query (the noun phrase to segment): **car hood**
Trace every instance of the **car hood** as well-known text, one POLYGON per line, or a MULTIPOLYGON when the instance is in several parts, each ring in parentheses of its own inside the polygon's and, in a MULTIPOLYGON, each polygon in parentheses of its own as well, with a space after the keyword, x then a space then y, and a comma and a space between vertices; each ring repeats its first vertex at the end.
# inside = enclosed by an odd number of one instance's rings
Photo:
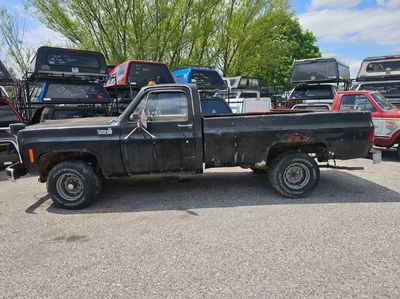
POLYGON ((98 127, 111 126, 117 123, 117 122, 115 117, 92 117, 90 118, 67 119, 63 120, 49 120, 42 123, 37 124, 27 127, 24 131, 36 130, 47 129, 54 129, 78 127, 98 127))
POLYGON ((383 117, 386 118, 399 118, 400 120, 400 109, 391 109, 393 110, 389 110, 383 111, 383 117))

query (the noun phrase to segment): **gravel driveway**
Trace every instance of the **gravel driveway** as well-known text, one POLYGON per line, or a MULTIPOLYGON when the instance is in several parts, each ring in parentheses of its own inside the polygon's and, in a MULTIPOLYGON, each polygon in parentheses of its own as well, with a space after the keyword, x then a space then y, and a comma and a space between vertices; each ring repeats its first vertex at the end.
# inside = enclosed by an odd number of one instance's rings
POLYGON ((321 183, 309 199, 289 200, 277 195, 270 187, 265 176, 240 169, 223 169, 208 171, 203 176, 187 177, 140 178, 109 182, 104 186, 100 200, 91 207, 80 211, 67 211, 56 208, 46 194, 45 185, 37 182, 37 178, 27 177, 14 182, 7 181, 4 174, 0 175, 0 297, 78 298, 153 297, 265 297, 327 297, 331 298, 356 297, 400 297, 400 162, 395 162, 395 152, 384 152, 384 163, 375 166, 368 160, 355 160, 340 164, 365 167, 364 171, 321 170, 321 183))

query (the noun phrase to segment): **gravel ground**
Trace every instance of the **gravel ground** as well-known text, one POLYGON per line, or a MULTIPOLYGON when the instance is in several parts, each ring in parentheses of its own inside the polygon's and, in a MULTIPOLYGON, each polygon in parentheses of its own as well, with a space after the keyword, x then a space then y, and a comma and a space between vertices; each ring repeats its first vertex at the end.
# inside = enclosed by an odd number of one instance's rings
POLYGON ((155 297, 268 297, 327 297, 332 298, 361 297, 400 297, 400 202, 399 165, 393 152, 384 152, 384 163, 375 166, 368 160, 348 161, 346 165, 366 167, 363 171, 322 170, 320 185, 310 198, 299 200, 283 199, 272 190, 264 175, 255 175, 244 169, 222 169, 207 171, 204 176, 188 177, 141 178, 109 182, 104 187, 99 201, 90 208, 79 211, 68 211, 55 208, 47 196, 44 184, 38 183, 35 177, 27 177, 14 182, 7 181, 4 174, 0 175, 0 297, 74 298, 155 297))

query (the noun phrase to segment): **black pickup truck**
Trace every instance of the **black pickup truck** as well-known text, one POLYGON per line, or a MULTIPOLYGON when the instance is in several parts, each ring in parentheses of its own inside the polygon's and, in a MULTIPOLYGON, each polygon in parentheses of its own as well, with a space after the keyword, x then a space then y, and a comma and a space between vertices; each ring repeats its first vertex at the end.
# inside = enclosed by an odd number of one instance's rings
POLYGON ((101 190, 101 178, 115 178, 132 176, 138 174, 171 173, 202 173, 204 168, 238 166, 268 173, 271 184, 281 195, 291 198, 307 196, 318 184, 320 172, 316 160, 322 162, 331 159, 350 159, 367 157, 372 147, 374 129, 370 114, 362 112, 306 112, 286 111, 244 115, 239 114, 202 116, 198 89, 193 85, 182 85, 171 84, 145 87, 118 118, 107 117, 53 121, 34 125, 21 130, 22 125, 11 125, 9 130, 17 136, 22 162, 7 168, 8 176, 15 179, 27 173, 41 176, 38 181, 47 183, 48 191, 54 201, 62 207, 70 209, 83 208, 95 200, 101 190))

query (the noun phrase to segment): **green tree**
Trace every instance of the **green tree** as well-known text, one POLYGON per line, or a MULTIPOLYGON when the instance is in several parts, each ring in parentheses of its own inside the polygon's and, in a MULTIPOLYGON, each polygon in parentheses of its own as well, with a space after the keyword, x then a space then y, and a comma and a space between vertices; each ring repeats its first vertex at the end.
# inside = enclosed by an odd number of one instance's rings
POLYGON ((18 19, 18 17, 12 14, 6 10, 0 8, 0 43, 4 50, 6 56, 5 59, 7 63, 10 67, 10 73, 15 74, 21 74, 25 71, 28 64, 30 60, 34 53, 34 49, 28 45, 25 41, 24 37, 25 31, 25 24, 18 19))
POLYGON ((130 58, 139 59, 161 60, 167 62, 172 69, 190 65, 202 65, 219 67, 226 75, 253 75, 261 77, 264 84, 282 84, 286 83, 292 62, 296 59, 321 56, 315 44, 316 39, 312 33, 303 30, 291 9, 288 0, 78 0, 27 0, 33 15, 38 16, 45 25, 67 38, 75 47, 102 51, 110 64, 116 64, 130 58))

